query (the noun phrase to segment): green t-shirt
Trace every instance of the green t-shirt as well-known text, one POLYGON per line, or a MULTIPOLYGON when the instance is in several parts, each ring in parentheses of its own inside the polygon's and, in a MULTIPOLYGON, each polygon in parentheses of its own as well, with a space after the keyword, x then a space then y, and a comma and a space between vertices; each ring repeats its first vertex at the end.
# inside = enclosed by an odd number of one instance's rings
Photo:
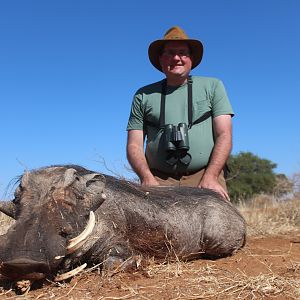
MULTIPOLYGON (((190 148, 188 152, 192 158, 188 166, 179 162, 173 166, 166 163, 166 152, 162 136, 164 131, 159 125, 160 109, 162 86, 162 81, 157 82, 146 86, 138 90, 134 96, 127 128, 127 130, 144 130, 146 137, 146 156, 149 167, 169 174, 198 171, 207 165, 214 145, 214 141, 212 123, 212 118, 222 115, 228 114, 233 115, 233 111, 227 96, 223 83, 218 79, 205 77, 193 76, 192 92, 193 98, 192 112, 194 121, 201 117, 204 113, 211 111, 212 116, 201 123, 193 125, 188 131, 189 143, 190 148)), ((188 124, 188 99, 187 84, 176 88, 168 86, 166 91, 165 114, 165 124, 170 124, 177 125, 183 122, 188 124)))

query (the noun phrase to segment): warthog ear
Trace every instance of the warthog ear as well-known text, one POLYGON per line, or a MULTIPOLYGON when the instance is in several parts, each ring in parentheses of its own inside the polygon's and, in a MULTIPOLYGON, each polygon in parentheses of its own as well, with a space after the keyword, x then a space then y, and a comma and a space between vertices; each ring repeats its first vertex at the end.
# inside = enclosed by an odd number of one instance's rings
POLYGON ((95 210, 103 203, 106 198, 106 196, 104 192, 105 184, 105 178, 103 175, 96 173, 92 173, 84 176, 84 179, 87 192, 91 202, 90 201, 91 205, 90 209, 94 211, 95 210))
POLYGON ((75 173, 78 171, 74 170, 76 169, 70 168, 66 170, 64 174, 64 179, 63 186, 66 187, 70 185, 74 182, 75 178, 75 173))
POLYGON ((14 219, 16 219, 16 208, 14 203, 10 201, 0 201, 0 212, 2 212, 8 216, 14 219))
POLYGON ((92 173, 84 176, 84 179, 86 183, 86 187, 95 187, 104 189, 105 185, 105 176, 101 174, 97 173, 92 173))

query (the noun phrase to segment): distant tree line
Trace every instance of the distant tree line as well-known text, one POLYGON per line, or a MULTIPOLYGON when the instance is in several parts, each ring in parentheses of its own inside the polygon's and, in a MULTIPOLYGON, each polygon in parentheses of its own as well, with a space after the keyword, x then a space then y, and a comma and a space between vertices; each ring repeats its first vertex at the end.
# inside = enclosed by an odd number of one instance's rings
POLYGON ((249 152, 240 152, 239 154, 231 155, 228 161, 228 166, 230 171, 227 178, 227 184, 230 197, 232 202, 238 202, 242 200, 246 201, 252 197, 259 194, 272 194, 279 197, 292 192, 293 188, 293 183, 283 174, 275 174, 274 169, 278 166, 269 160, 261 158, 249 152))

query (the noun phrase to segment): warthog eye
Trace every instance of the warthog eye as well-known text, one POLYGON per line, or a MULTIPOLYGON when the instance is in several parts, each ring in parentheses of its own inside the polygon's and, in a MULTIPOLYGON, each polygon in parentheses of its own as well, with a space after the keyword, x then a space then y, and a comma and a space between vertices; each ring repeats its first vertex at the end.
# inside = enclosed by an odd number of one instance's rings
POLYGON ((72 207, 75 206, 76 206, 76 201, 74 199, 67 197, 69 198, 65 198, 64 201, 64 203, 72 207))
POLYGON ((75 196, 77 200, 83 200, 84 198, 85 197, 81 194, 75 193, 75 196))
POLYGON ((76 206, 77 204, 77 200, 82 201, 84 198, 84 196, 80 193, 77 191, 73 191, 67 195, 64 200, 64 203, 72 207, 76 206))

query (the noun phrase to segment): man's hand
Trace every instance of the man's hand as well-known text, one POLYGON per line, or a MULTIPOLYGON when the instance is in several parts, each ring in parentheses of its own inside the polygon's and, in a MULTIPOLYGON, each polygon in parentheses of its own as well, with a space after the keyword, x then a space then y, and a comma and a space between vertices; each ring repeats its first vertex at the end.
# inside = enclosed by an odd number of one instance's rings
POLYGON ((229 196, 227 192, 221 185, 218 181, 218 179, 212 176, 205 176, 205 173, 204 175, 200 182, 198 186, 200 188, 205 188, 213 190, 220 194, 225 200, 230 201, 230 200, 229 196))
POLYGON ((145 178, 141 179, 141 185, 144 186, 159 186, 159 184, 155 177, 151 175, 152 176, 148 176, 145 178))
POLYGON ((231 115, 221 115, 213 118, 213 124, 215 140, 215 144, 210 158, 210 161, 200 182, 198 187, 202 188, 206 188, 214 190, 219 193, 222 197, 228 201, 230 201, 227 191, 222 187, 218 180, 218 177, 222 170, 224 165, 228 159, 232 146, 232 130, 231 115))
POLYGON ((157 186, 159 185, 158 181, 154 178, 152 179, 143 180, 142 183, 141 181, 142 186, 157 186))

